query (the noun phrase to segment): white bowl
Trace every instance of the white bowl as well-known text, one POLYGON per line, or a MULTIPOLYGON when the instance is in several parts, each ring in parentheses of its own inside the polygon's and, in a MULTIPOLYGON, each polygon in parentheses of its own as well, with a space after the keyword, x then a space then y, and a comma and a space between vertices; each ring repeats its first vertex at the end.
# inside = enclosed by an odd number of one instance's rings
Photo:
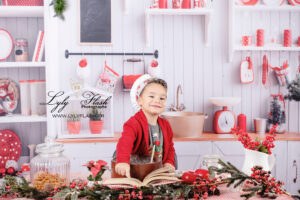
POLYGON ((232 106, 236 104, 240 103, 241 99, 240 97, 210 97, 209 99, 211 103, 212 103, 215 105, 224 107, 222 106, 232 106))

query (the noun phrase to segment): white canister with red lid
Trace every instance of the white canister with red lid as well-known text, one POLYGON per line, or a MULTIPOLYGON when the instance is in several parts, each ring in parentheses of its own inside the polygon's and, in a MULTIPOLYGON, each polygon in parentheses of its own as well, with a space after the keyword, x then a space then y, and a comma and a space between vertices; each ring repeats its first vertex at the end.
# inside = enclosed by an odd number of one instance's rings
POLYGON ((31 113, 31 103, 30 86, 30 81, 28 80, 21 80, 19 81, 20 87, 20 92, 21 110, 21 114, 24 115, 30 115, 31 113))
POLYGON ((46 113, 46 85, 45 80, 31 80, 30 83, 31 107, 31 114, 34 115, 45 115, 46 113))

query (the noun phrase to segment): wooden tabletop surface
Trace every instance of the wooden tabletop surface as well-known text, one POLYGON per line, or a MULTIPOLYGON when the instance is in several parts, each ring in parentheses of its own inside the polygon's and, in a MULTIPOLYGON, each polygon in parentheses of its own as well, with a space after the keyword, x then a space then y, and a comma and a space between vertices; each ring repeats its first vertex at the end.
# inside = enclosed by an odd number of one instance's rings
MULTIPOLYGON (((237 137, 235 135, 231 134, 218 134, 207 132, 206 132, 197 137, 189 138, 173 138, 174 143, 175 142, 186 141, 237 141, 237 137)), ((117 142, 120 136, 121 136, 121 132, 116 132, 114 137, 108 138, 88 138, 68 139, 58 139, 55 141, 62 143, 98 143, 113 142, 117 142)), ((278 141, 300 141, 300 133, 298 132, 288 132, 281 134, 277 134, 276 139, 278 141)), ((252 133, 248 134, 253 138, 259 137, 259 134, 252 133)))

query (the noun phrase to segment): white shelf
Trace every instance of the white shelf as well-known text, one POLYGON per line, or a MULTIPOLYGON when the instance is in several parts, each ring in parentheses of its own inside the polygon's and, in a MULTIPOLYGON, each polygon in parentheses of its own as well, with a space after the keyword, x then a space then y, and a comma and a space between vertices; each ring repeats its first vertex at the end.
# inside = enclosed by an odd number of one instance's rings
POLYGON ((205 45, 208 46, 209 42, 210 28, 211 20, 213 12, 213 9, 204 8, 190 9, 160 9, 156 8, 158 9, 147 9, 145 12, 145 32, 146 46, 150 47, 150 29, 149 27, 150 23, 149 23, 151 14, 152 15, 201 15, 205 16, 205 45))
POLYGON ((101 130, 103 131, 99 134, 91 134, 89 130, 81 130, 79 134, 70 134, 66 131, 62 132, 64 133, 58 136, 60 138, 95 138, 110 137, 114 137, 114 133, 110 132, 107 130, 101 130))
POLYGON ((45 62, 0 62, 0 68, 12 68, 14 67, 19 68, 36 67, 45 67, 45 62))
POLYGON ((44 7, 42 6, 0 6, 0 17, 43 17, 44 7))
POLYGON ((237 46, 233 49, 239 51, 300 51, 300 47, 294 46, 296 47, 291 47, 275 46, 267 46, 263 47, 251 46, 237 46))
POLYGON ((29 122, 45 122, 47 121, 47 117, 45 116, 26 116, 15 114, 11 116, 1 116, 0 119, 0 123, 12 123, 29 122))
POLYGON ((245 47, 235 43, 237 35, 236 35, 234 30, 235 30, 236 23, 237 13, 241 14, 241 12, 256 12, 254 11, 270 12, 274 11, 279 12, 299 12, 300 14, 300 6, 283 5, 281 6, 267 6, 263 4, 259 4, 254 6, 245 6, 237 5, 235 4, 235 0, 229 0, 228 7, 228 13, 229 17, 228 26, 229 33, 228 34, 228 59, 230 63, 233 59, 233 58, 235 51, 300 51, 300 47, 295 46, 291 47, 283 47, 283 46, 279 44, 277 45, 260 47, 254 46, 247 46, 245 47))
POLYGON ((300 6, 293 6, 289 5, 275 6, 258 5, 252 6, 239 6, 235 5, 234 8, 237 11, 254 11, 252 12, 259 11, 288 11, 295 12, 300 11, 300 6))

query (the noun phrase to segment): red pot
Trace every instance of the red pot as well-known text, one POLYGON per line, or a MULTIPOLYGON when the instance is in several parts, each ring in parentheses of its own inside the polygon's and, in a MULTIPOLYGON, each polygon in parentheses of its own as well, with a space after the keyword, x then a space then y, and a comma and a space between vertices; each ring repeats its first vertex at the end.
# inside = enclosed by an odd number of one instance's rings
POLYGON ((102 120, 100 121, 89 121, 89 125, 90 131, 92 134, 100 134, 102 131, 103 126, 103 122, 102 120))
POLYGON ((167 4, 168 1, 166 0, 159 0, 159 8, 166 9, 168 7, 167 4))
POLYGON ((67 127, 69 134, 78 134, 80 133, 80 129, 81 123, 80 121, 68 121, 67 123, 67 127))
POLYGON ((191 0, 183 0, 181 6, 181 8, 186 9, 190 9, 191 7, 191 0))

